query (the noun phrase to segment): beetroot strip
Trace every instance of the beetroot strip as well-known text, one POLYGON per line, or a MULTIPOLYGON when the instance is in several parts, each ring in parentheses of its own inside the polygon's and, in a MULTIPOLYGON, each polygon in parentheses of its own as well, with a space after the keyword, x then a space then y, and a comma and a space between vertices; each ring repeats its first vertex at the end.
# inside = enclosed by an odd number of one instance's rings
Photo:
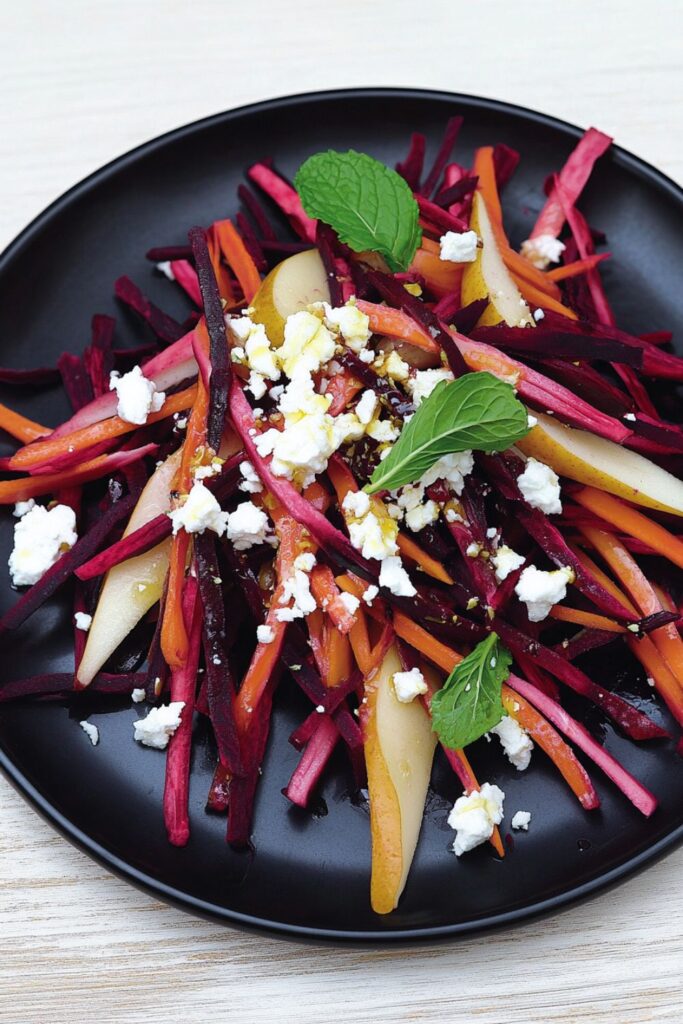
POLYGON ((131 279, 124 275, 115 280, 114 289, 116 297, 146 322, 156 336, 164 343, 171 344, 179 340, 185 333, 183 326, 150 301, 131 279))
POLYGON ((283 793, 293 804, 303 808, 307 807, 314 789, 318 782, 339 738, 339 731, 333 719, 328 714, 321 714, 315 731, 307 744, 299 763, 283 793))
MULTIPOLYGON (((33 698, 76 695, 82 691, 74 689, 74 672, 41 674, 0 684, 0 703, 26 698, 33 698)), ((144 686, 145 676, 141 673, 116 674, 99 673, 88 687, 87 692, 114 696, 130 694, 133 689, 144 686)))
POLYGON ((395 165, 395 169, 408 184, 413 191, 418 191, 423 168, 426 145, 426 139, 423 133, 414 132, 411 136, 410 146, 406 158, 395 165))
POLYGON ((427 175, 420 191, 421 195, 429 198, 438 184, 441 175, 451 155, 464 120, 460 114, 448 119, 443 139, 431 168, 427 175))
POLYGON ((56 367, 42 367, 26 369, 19 369, 3 367, 0 370, 0 383, 12 384, 21 387, 39 390, 53 386, 59 383, 61 379, 60 370, 56 367))

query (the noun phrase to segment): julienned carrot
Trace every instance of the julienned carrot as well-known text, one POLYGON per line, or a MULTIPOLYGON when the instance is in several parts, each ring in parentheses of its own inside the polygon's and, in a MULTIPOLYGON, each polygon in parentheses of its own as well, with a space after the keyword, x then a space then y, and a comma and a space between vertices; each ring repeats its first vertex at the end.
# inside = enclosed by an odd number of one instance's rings
POLYGON ((159 446, 155 444, 149 444, 133 450, 101 455, 82 464, 76 469, 70 469, 59 473, 43 474, 0 482, 0 505, 12 504, 45 494, 49 494, 86 483, 116 471, 148 455, 154 454, 159 446))
MULTIPOLYGON (((111 417, 54 439, 39 440, 19 450, 12 458, 10 464, 13 470, 27 470, 79 450, 84 450, 109 439, 124 435, 137 429, 137 425, 116 416, 111 417)), ((149 414, 146 423, 151 424, 169 417, 174 413, 184 411, 193 405, 197 392, 197 385, 192 386, 168 397, 160 410, 149 414)))
POLYGON ((371 670, 371 649, 365 612, 363 609, 359 609, 355 617, 355 621, 348 635, 354 657, 364 678, 369 677, 371 670))
POLYGON ((672 533, 615 497, 592 487, 585 487, 573 494, 574 500, 622 531, 648 544, 652 549, 678 566, 683 569, 683 542, 672 533))
POLYGON ((385 305, 359 300, 356 306, 369 317, 370 329, 373 333, 386 335, 409 343, 426 351, 436 354, 440 353, 440 347, 429 334, 409 316, 401 310, 397 310, 385 305))
POLYGON ((462 656, 449 647, 433 637, 422 627, 400 612, 395 609, 393 617, 393 624, 396 635, 407 643, 440 668, 449 673, 462 660, 462 656))
POLYGON ((322 680, 330 689, 338 686, 349 678, 353 670, 352 648, 348 636, 340 632, 328 616, 324 616, 323 631, 323 641, 326 650, 327 670, 322 680))
POLYGON ((428 575, 451 586, 454 582, 441 563, 426 552, 411 538, 404 533, 399 532, 396 542, 400 552, 404 557, 412 561, 423 571, 428 575))
POLYGON ((587 554, 583 549, 573 544, 569 544, 569 547, 581 563, 608 592, 618 600, 632 613, 635 619, 638 614, 636 607, 632 603, 614 582, 587 554))
POLYGON ((542 307, 555 312, 569 319, 578 320, 577 314, 571 309, 552 296, 540 289, 516 272, 512 272, 512 276, 523 297, 530 305, 542 307))
POLYGON ((8 433, 13 437, 27 444, 50 433, 50 428, 43 426, 0 404, 0 428, 8 433))
MULTIPOLYGON (((220 244, 214 229, 214 224, 206 233, 206 241, 210 259, 221 299, 231 306, 236 302, 236 296, 231 278, 222 260, 222 254, 220 244)), ((199 292, 199 299, 198 304, 202 309, 203 301, 199 284, 197 278, 197 288, 199 292)))
POLYGON ((560 605, 556 605, 550 611, 549 616, 559 621, 568 622, 591 628, 617 633, 626 633, 627 629, 612 619, 602 615, 560 605))
POLYGON ((683 690, 667 664, 650 637, 646 636, 639 639, 634 638, 627 641, 630 650, 641 663, 646 672, 653 682, 655 687, 664 700, 672 714, 678 723, 683 726, 683 690))
POLYGON ((355 618, 354 614, 350 612, 342 598, 341 593, 336 583, 331 569, 327 565, 316 564, 310 574, 310 586, 311 592, 319 607, 325 611, 332 621, 338 631, 344 634, 348 633, 354 624, 355 618))
POLYGON ((261 279, 258 269, 231 220, 228 219, 214 222, 213 227, 223 255, 236 276, 247 302, 250 303, 261 285, 261 279))
POLYGON ((592 269, 602 262, 610 257, 611 253, 601 253, 589 256, 583 259, 579 259, 545 272, 547 278, 555 282, 577 276, 592 269))
POLYGON ((460 290, 460 284, 463 270, 462 265, 458 265, 448 261, 441 260, 440 256, 421 247, 416 251, 410 266, 410 270, 414 271, 422 276, 430 290, 439 298, 453 293, 460 290))
POLYGON ((509 716, 515 719, 544 751, 554 764, 585 809, 596 809, 600 802, 589 776, 568 745, 550 723, 522 697, 504 684, 502 690, 502 703, 509 716))

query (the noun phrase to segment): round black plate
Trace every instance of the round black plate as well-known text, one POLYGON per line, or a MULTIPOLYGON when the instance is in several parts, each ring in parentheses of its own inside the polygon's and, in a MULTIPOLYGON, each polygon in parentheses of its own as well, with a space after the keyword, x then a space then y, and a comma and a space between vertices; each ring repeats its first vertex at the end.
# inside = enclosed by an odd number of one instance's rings
MULTIPOLYGON (((531 831, 515 834, 504 862, 484 846, 458 861, 449 850, 453 836, 444 819, 460 788, 438 759, 417 855, 399 909, 387 918, 374 915, 369 906, 370 835, 367 808, 349 798, 350 778, 341 755, 327 775, 316 815, 293 809, 280 793, 298 758, 286 737, 307 710, 299 694, 287 688, 280 694, 256 807, 253 854, 232 852, 224 842, 225 821, 203 811, 215 753, 203 732, 197 731, 190 793, 192 834, 188 847, 176 850, 166 842, 161 811, 164 755, 133 743, 132 721, 145 712, 123 700, 104 708, 85 697, 76 711, 57 703, 3 707, 0 716, 0 765, 23 794, 70 839, 127 879, 189 910, 229 922, 314 938, 388 940, 455 935, 519 919, 566 904, 652 861, 683 837, 683 763, 669 742, 636 746, 619 737, 591 711, 588 724, 604 736, 607 747, 658 795, 661 807, 646 822, 596 769, 592 771, 603 801, 601 811, 584 813, 540 751, 527 772, 516 774, 493 744, 480 743, 472 755, 479 777, 500 784, 506 793, 505 831, 518 808, 532 811, 531 831), (94 749, 76 723, 90 711, 102 739, 94 749)), ((544 177, 563 162, 581 132, 560 121, 501 103, 424 91, 365 89, 286 98, 219 115, 163 136, 108 165, 55 202, 0 257, 0 361, 13 366, 51 364, 61 350, 83 348, 93 312, 117 314, 122 344, 140 342, 140 330, 112 300, 112 282, 126 272, 173 313, 183 312, 182 300, 143 258, 148 246, 184 242, 187 227, 234 213, 236 188, 250 163, 271 153, 290 176, 305 157, 319 149, 355 147, 392 164, 405 152, 411 130, 426 132, 432 154, 449 115, 466 115, 457 155, 466 164, 475 146, 502 141, 520 149, 523 160, 505 194, 506 220, 515 243, 524 238, 539 206, 544 177)), ((615 255, 603 272, 620 322, 633 331, 683 328, 678 279, 683 253, 680 231, 682 192, 657 171, 617 148, 599 165, 582 202, 592 224, 606 231, 615 255)), ((19 631, 1 640, 4 679, 71 668, 71 631, 67 601, 53 601, 19 631)), ((66 416, 65 400, 55 392, 33 399, 2 389, 0 397, 50 425, 66 416)), ((622 682, 659 720, 667 720, 646 686, 625 676, 623 666, 609 654, 592 668, 606 680, 622 682)), ((5 565, 11 545, 11 516, 1 515, 0 564, 5 565)), ((3 571, 0 593, 2 611, 16 599, 3 571)))

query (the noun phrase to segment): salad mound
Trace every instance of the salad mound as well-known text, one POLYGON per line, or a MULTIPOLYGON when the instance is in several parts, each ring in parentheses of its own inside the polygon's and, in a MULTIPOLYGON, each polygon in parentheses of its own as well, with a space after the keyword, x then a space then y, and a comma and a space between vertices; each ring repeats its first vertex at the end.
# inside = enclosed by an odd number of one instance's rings
MULTIPOLYGON (((166 752, 163 818, 171 844, 185 845, 190 837, 188 794, 195 715, 210 722, 217 760, 206 806, 227 816, 227 842, 240 847, 250 842, 254 802, 279 685, 289 675, 310 701, 312 710, 289 737, 301 756, 282 798, 308 808, 335 748, 345 749, 357 787, 369 791, 372 907, 379 915, 395 909, 410 873, 437 746, 464 789, 448 817, 457 858, 487 841, 504 858, 500 826, 542 828, 524 808, 506 807, 503 789, 474 775, 467 748, 486 737, 519 772, 546 755, 586 812, 599 808, 600 796, 577 750, 646 817, 658 802, 563 706, 567 689, 594 706, 635 743, 668 736, 683 725, 683 653, 679 610, 663 567, 683 568, 683 484, 676 474, 683 451, 683 429, 660 414, 649 381, 683 381, 683 362, 669 350, 670 334, 634 335, 617 325, 601 280, 603 240, 576 205, 595 165, 612 139, 589 128, 561 169, 549 177, 530 236, 515 248, 506 234, 501 196, 521 157, 506 145, 480 147, 468 166, 452 158, 463 119, 454 117, 430 168, 425 166, 426 138, 415 132, 407 156, 393 169, 355 150, 318 152, 301 164, 292 184, 267 161, 250 167, 236 217, 189 229, 188 243, 154 248, 147 257, 192 306, 184 324, 168 315, 125 275, 115 282, 115 296, 140 319, 140 347, 119 349, 114 319, 94 316, 91 341, 81 354, 64 352, 54 369, 0 370, 0 380, 40 389, 63 383, 73 415, 52 429, 0 405, 0 426, 20 444, 1 465, 0 500, 16 517, 9 573, 22 595, 0 621, 2 643, 66 583, 73 591, 74 671, 1 683, 0 700, 62 698, 77 706, 82 690, 130 698, 141 709, 130 741, 166 752), (626 647, 669 714, 645 711, 581 668, 581 655, 608 644, 626 647)), ((106 731, 77 720, 91 744, 107 743, 106 731)))

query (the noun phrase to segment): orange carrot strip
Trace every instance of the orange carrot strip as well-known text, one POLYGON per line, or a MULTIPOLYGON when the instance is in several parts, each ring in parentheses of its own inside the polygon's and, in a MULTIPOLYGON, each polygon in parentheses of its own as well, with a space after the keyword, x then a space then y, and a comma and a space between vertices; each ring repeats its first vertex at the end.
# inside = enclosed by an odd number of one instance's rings
POLYGON ((327 620, 324 625, 323 636, 327 654, 327 673, 323 677, 323 681, 328 688, 333 688, 348 679, 352 671, 352 649, 348 636, 341 633, 331 621, 327 620))
POLYGON ((548 298, 553 299, 559 302, 561 295, 559 288, 554 282, 548 279, 547 275, 509 246, 501 250, 501 256, 509 272, 529 285, 534 287, 545 296, 544 301, 548 298))
POLYGON ((185 574, 190 538, 185 530, 180 530, 173 538, 169 556, 166 599, 164 603, 161 637, 161 647, 164 658, 171 669, 178 669, 185 664, 189 651, 189 641, 184 618, 182 614, 182 598, 185 580, 185 574))
POLYGON ((597 565, 587 554, 583 549, 571 543, 569 547, 583 565, 606 590, 610 593, 618 600, 633 614, 634 618, 637 617, 638 613, 636 608, 609 576, 600 569, 597 565))
POLYGON ((370 329, 373 333, 386 335, 409 343, 426 351, 434 353, 440 353, 440 349, 436 342, 414 320, 401 310, 397 310, 387 306, 359 300, 356 306, 369 317, 370 329))
POLYGON ((223 263, 221 249, 214 225, 212 225, 206 234, 209 255, 216 279, 220 297, 227 303, 229 307, 234 305, 236 301, 236 296, 231 277, 223 263))
POLYGON ((231 221, 227 220, 216 221, 213 225, 221 250, 227 262, 235 273, 247 302, 251 302, 259 288, 261 284, 261 278, 258 270, 242 239, 231 221))
POLYGON ((638 639, 633 638, 627 641, 630 650, 641 663, 660 694, 679 724, 683 725, 683 690, 649 636, 638 639))
POLYGON ((402 555, 412 561, 428 575, 447 584, 453 584, 453 580, 441 563, 426 552, 411 538, 404 533, 399 532, 396 543, 402 555))
POLYGON ((359 668, 364 677, 369 676, 372 668, 371 651, 366 617, 364 609, 359 609, 355 617, 355 621, 348 635, 353 654, 359 668))
MULTIPOLYGON (((79 429, 56 439, 39 440, 21 449, 12 457, 11 464, 12 469, 29 469, 70 452, 87 449, 99 443, 135 430, 138 426, 116 416, 109 418, 79 429)), ((147 419, 148 424, 154 423, 193 405, 197 392, 197 384, 168 397, 159 411, 150 414, 147 419)))
POLYGON ((616 527, 621 531, 646 543, 655 551, 683 569, 683 542, 672 533, 615 497, 592 487, 584 487, 573 495, 574 500, 616 527))
POLYGON ((0 404, 0 428, 7 432, 13 437, 27 444, 50 433, 50 428, 41 425, 25 417, 4 405, 0 404))
POLYGON ((535 286, 516 273, 513 273, 512 276, 520 292, 527 302, 533 306, 542 306, 543 308, 551 310, 569 319, 578 320, 577 314, 572 310, 556 299, 535 286))
POLYGON ((577 276, 593 269, 600 263, 609 257, 610 253, 600 253, 583 258, 545 272, 547 278, 555 282, 577 276))
POLYGON ((627 629, 612 619, 602 615, 560 605, 555 605, 550 611, 549 616, 559 621, 564 621, 577 624, 586 627, 616 633, 626 633, 627 629))
POLYGON ((344 634, 348 633, 355 621, 355 615, 348 610, 329 566, 316 564, 310 574, 310 586, 311 592, 319 607, 327 613, 338 631, 344 634))
POLYGON ((478 177, 477 189, 480 193, 485 203, 497 241, 502 240, 507 247, 508 243, 503 228, 502 208, 499 196, 496 180, 492 146, 484 146, 476 149, 472 170, 472 175, 478 177))
POLYGON ((596 807, 594 789, 585 770, 569 746, 545 718, 523 698, 504 684, 502 688, 502 703, 508 715, 516 720, 529 734, 553 762, 582 805, 588 808, 596 807))
MULTIPOLYGON (((104 454, 81 464, 78 468, 55 473, 24 477, 18 479, 0 482, 0 505, 7 505, 46 494, 52 494, 56 491, 78 486, 107 474, 111 472, 111 456, 104 454)), ((156 450, 151 447, 150 452, 156 450)))
POLYGON ((449 673, 462 660, 462 656, 446 645, 431 636, 426 630, 399 611, 395 610, 393 617, 394 630, 398 636, 443 670, 449 673))
POLYGON ((448 261, 441 260, 439 255, 423 248, 416 250, 410 269, 420 274, 424 279, 430 290, 439 298, 459 290, 463 270, 462 266, 448 261))

